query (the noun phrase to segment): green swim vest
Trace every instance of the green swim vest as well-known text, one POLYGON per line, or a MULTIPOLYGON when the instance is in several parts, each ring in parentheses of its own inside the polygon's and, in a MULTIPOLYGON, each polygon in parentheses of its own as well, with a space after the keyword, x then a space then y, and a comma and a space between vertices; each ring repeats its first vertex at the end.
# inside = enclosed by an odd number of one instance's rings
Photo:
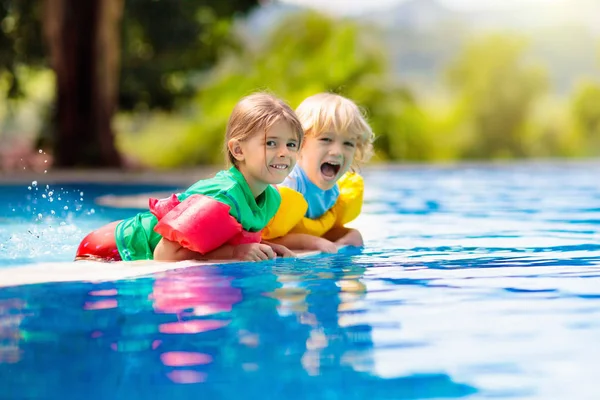
MULTIPOLYGON (((242 174, 236 167, 232 167, 228 170, 218 172, 214 178, 198 181, 182 193, 177 194, 178 199, 182 202, 188 197, 195 194, 205 195, 230 206, 230 215, 238 221, 246 231, 255 232, 262 230, 276 213, 281 202, 281 198, 277 189, 270 185, 256 200, 242 174)), ((115 229, 115 236, 117 247, 122 259, 126 261, 145 260, 152 260, 154 250, 162 237, 153 230, 158 220, 149 210, 138 214, 119 223, 115 229)))

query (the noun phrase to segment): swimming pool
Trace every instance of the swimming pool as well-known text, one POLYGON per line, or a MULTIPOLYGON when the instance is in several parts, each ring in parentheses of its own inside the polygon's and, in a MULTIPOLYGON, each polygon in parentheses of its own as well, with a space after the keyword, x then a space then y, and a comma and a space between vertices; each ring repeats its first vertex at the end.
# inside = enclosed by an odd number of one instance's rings
MULTIPOLYGON (((600 357, 600 164, 590 162, 407 168, 366 170, 366 205, 357 225, 366 237, 365 250, 351 249, 335 256, 301 260, 195 267, 140 278, 96 283, 52 283, 0 288, 0 398, 221 398, 404 399, 439 398, 596 399, 600 388, 594 371, 600 357)), ((0 239, 0 272, 50 261, 69 263, 84 232, 134 211, 97 207, 92 199, 106 193, 131 194, 175 187, 88 184, 48 185, 41 180, 35 185, 0 186, 0 239), (48 190, 53 190, 53 202, 48 201, 48 190)))

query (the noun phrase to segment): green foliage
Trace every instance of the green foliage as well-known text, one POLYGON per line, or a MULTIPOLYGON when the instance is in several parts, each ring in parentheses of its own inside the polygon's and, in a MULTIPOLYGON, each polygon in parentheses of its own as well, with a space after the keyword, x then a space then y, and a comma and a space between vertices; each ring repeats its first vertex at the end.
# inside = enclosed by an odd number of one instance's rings
POLYGON ((524 128, 533 106, 547 87, 547 76, 542 68, 526 64, 525 59, 526 42, 519 38, 503 35, 493 35, 476 40, 468 45, 448 69, 447 78, 451 88, 458 94, 458 106, 465 120, 469 121, 470 129, 470 142, 464 150, 464 156, 471 158, 519 157, 528 156, 523 141, 524 128))
MULTIPOLYGON (((260 43, 249 43, 240 51, 231 52, 222 58, 205 80, 205 84, 199 90, 189 114, 194 115, 184 133, 173 139, 171 150, 152 155, 151 160, 139 150, 135 155, 153 164, 165 167, 179 165, 222 162, 224 154, 214 149, 220 149, 229 115, 236 102, 242 97, 257 90, 268 90, 283 98, 294 108, 306 97, 324 91, 336 92, 351 98, 365 109, 378 138, 376 144, 380 157, 386 159, 428 159, 427 140, 422 131, 426 119, 407 90, 393 81, 389 71, 385 53, 375 32, 350 20, 335 20, 313 12, 294 14, 283 21, 260 43)), ((146 127, 148 135, 157 136, 149 132, 156 131, 150 122, 146 127)), ((134 141, 123 140, 124 147, 134 146, 134 141)), ((130 133, 127 138, 135 137, 130 133)))
POLYGON ((577 131, 581 136, 583 140, 587 145, 585 155, 596 155, 600 154, 600 118, 600 83, 587 82, 580 85, 575 94, 572 104, 572 111, 576 126, 577 131))
POLYGON ((4 95, 9 98, 15 98, 23 95, 22 82, 24 78, 19 76, 19 66, 38 67, 45 65, 41 25, 42 2, 37 0, 0 0, 0 74, 9 84, 4 86, 0 95, 4 95))
MULTIPOLYGON (((577 87, 571 98, 558 97, 571 85, 563 78, 548 96, 549 80, 545 69, 530 62, 536 52, 552 56, 549 66, 556 82, 556 71, 571 71, 574 63, 584 68, 580 58, 563 56, 586 52, 575 45, 579 39, 561 37, 565 52, 556 53, 555 46, 563 31, 556 31, 554 40, 533 37, 534 47, 522 38, 506 34, 498 34, 472 39, 447 67, 444 81, 451 93, 410 90, 396 80, 404 71, 391 71, 389 49, 384 46, 380 32, 355 20, 334 19, 312 12, 294 14, 279 23, 264 37, 250 33, 234 35, 235 25, 231 16, 247 13, 259 0, 214 1, 210 0, 125 0, 122 28, 121 69, 119 95, 120 113, 115 121, 119 148, 129 158, 136 158, 145 164, 166 168, 223 162, 221 146, 228 117, 235 103, 243 96, 258 90, 272 91, 295 107, 307 96, 324 91, 336 92, 351 98, 364 108, 377 137, 375 160, 434 161, 470 158, 531 157, 598 155, 600 147, 600 83, 592 80, 577 87)), ((15 137, 41 127, 39 120, 50 111, 52 78, 48 71, 41 30, 42 2, 34 0, 0 0, 0 94, 15 99, 0 103, 0 132, 15 137)), ((409 33, 398 33, 393 43, 412 56, 403 58, 404 65, 425 62, 412 47, 432 46, 429 52, 445 59, 454 52, 448 41, 455 45, 465 39, 466 35, 456 30, 449 38, 439 33, 422 43, 409 33)), ((591 64, 586 61, 584 71, 590 75, 591 64)), ((426 63, 418 68, 428 69, 426 63)))
MULTIPOLYGON (((242 15, 258 4, 258 0, 229 0, 225 1, 199 0, 174 1, 168 0, 125 0, 122 27, 121 67, 119 98, 119 109, 130 110, 139 107, 169 109, 181 99, 188 99, 195 93, 190 78, 191 73, 210 68, 216 60, 222 47, 236 45, 231 40, 230 30, 233 16, 242 15)), ((20 65, 31 67, 48 66, 47 53, 42 35, 43 1, 35 0, 0 0, 0 74, 5 74, 10 83, 6 95, 13 98, 22 94, 20 89, 21 81, 17 72, 20 65)))
POLYGON ((592 137, 600 134, 600 84, 588 82, 582 85, 577 92, 573 104, 573 111, 577 122, 583 130, 587 137, 592 137))
POLYGON ((230 47, 235 45, 230 34, 232 16, 244 14, 257 4, 258 0, 230 0, 224 1, 198 0, 173 1, 169 0, 126 0, 122 24, 122 33, 121 70, 119 100, 120 108, 124 110, 156 108, 170 109, 180 101, 188 99, 195 93, 193 82, 193 72, 201 71, 211 67, 224 47, 230 47))

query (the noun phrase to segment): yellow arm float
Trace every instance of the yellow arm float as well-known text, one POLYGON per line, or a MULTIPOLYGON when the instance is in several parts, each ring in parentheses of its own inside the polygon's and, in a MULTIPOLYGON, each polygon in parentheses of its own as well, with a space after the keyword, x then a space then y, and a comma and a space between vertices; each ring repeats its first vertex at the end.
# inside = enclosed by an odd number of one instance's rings
POLYGON ((285 187, 277 187, 281 196, 281 203, 276 214, 263 230, 262 237, 265 241, 284 236, 290 232, 303 218, 308 208, 308 204, 300 193, 292 189, 285 187))
POLYGON ((304 216, 299 223, 291 230, 291 233, 302 233, 321 237, 331 229, 334 225, 336 221, 336 215, 334 210, 331 209, 317 219, 311 219, 304 216))
POLYGON ((337 182, 340 189, 340 195, 336 203, 332 208, 337 217, 335 222, 335 226, 342 226, 356 219, 360 214, 363 202, 364 184, 363 178, 358 173, 348 172, 337 182))

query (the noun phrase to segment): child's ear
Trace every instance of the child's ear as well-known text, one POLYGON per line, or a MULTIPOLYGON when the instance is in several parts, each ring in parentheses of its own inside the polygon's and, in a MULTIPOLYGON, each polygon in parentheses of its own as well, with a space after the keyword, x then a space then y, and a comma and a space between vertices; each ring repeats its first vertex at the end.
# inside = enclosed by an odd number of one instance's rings
POLYGON ((239 140, 235 139, 230 139, 227 144, 230 154, 238 161, 243 161, 245 157, 239 140))

